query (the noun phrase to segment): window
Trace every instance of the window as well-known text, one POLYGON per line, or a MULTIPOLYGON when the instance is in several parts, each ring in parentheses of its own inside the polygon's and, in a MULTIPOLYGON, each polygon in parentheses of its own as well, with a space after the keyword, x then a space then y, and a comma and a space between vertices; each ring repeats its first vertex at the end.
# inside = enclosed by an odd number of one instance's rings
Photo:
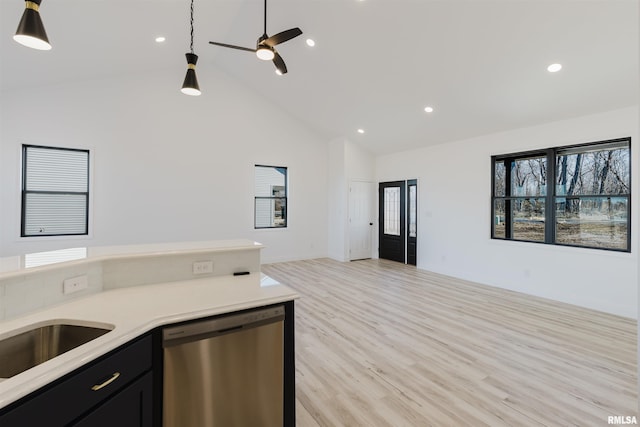
POLYGON ((89 179, 89 150, 83 150, 23 145, 22 213, 21 222, 21 237, 41 236, 88 235, 89 179))
POLYGON ((287 167, 280 167, 255 165, 255 203, 254 208, 255 228, 283 228, 287 227, 287 167))
POLYGON ((492 156, 492 238, 614 250, 630 252, 631 231, 630 216, 630 138, 574 146, 554 148, 532 152, 492 156))

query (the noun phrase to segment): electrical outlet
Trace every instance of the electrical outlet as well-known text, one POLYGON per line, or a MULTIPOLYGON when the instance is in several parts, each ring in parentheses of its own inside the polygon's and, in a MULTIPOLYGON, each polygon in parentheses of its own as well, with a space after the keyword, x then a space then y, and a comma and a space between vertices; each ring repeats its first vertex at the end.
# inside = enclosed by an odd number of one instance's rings
POLYGON ((197 262, 193 262, 193 274, 195 275, 208 274, 213 273, 213 261, 195 261, 197 262))
POLYGON ((63 293, 68 294, 80 291, 88 288, 88 275, 82 275, 76 277, 70 278, 63 281, 63 293))

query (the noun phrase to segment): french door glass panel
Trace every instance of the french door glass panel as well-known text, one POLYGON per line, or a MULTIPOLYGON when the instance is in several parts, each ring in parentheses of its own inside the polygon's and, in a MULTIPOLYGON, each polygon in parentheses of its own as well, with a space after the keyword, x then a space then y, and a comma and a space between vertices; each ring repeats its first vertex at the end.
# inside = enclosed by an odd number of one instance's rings
POLYGON ((388 187, 384 189, 384 234, 391 235, 400 236, 400 187, 388 187))
POLYGON ((408 187, 409 191, 409 213, 408 217, 409 233, 409 237, 417 237, 417 224, 416 220, 417 212, 417 185, 411 185, 408 187))

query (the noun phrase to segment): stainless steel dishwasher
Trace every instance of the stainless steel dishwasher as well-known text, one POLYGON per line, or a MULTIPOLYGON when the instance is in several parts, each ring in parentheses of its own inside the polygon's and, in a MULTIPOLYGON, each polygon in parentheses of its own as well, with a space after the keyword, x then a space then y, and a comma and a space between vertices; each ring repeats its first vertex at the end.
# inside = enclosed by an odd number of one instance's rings
POLYGON ((271 426, 283 427, 283 367, 284 305, 168 327, 163 329, 164 366, 163 407, 163 426, 168 427, 209 427, 213 426, 236 427, 271 426))

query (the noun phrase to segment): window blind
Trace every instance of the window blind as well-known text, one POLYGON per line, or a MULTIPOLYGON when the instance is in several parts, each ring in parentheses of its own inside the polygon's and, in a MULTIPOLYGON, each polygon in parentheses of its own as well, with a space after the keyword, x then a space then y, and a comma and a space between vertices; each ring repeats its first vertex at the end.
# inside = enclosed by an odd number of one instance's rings
POLYGON ((79 150, 31 146, 23 146, 23 201, 22 236, 63 235, 88 234, 89 160, 89 152, 85 150, 79 150))

